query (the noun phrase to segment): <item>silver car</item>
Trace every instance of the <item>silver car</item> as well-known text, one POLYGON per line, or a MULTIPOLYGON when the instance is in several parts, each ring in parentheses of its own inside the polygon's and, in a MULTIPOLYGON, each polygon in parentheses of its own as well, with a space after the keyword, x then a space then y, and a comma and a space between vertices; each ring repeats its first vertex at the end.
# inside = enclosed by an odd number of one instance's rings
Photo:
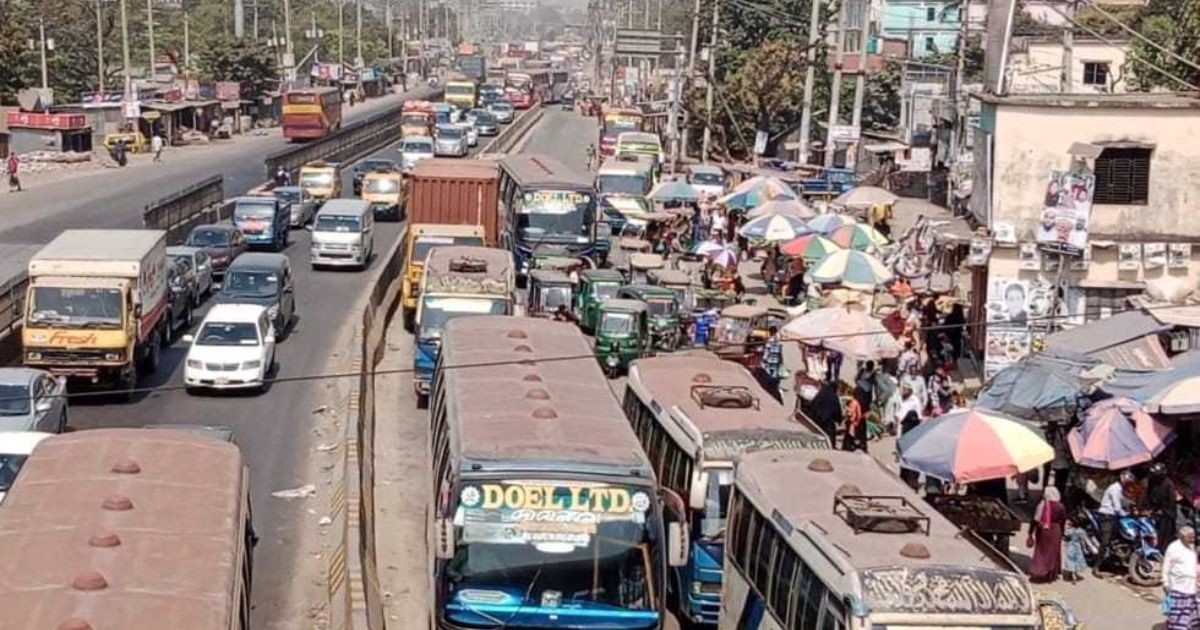
POLYGON ((411 171, 418 161, 425 159, 434 157, 434 143, 431 138, 423 136, 413 136, 411 137, 406 137, 401 144, 400 151, 402 155, 401 162, 402 170, 406 173, 411 171))
POLYGON ((303 227, 315 216, 316 206, 315 199, 304 189, 297 186, 276 187, 273 192, 276 199, 282 204, 289 208, 289 223, 291 227, 303 227))
POLYGON ((435 156, 442 156, 465 157, 469 152, 469 141, 466 133, 455 125, 442 125, 437 127, 434 144, 434 150, 435 156))
POLYGON ((515 109, 511 104, 505 101, 500 101, 489 105, 488 109, 495 117, 497 121, 502 124, 507 124, 513 122, 515 115, 515 109))
POLYGON ((167 248, 167 256, 181 261, 189 267, 188 273, 189 279, 194 278, 195 293, 193 297, 193 306, 198 307, 205 296, 211 293, 215 284, 213 267, 205 250, 199 247, 185 246, 171 246, 167 248))
POLYGON ((0 367, 0 431, 37 431, 51 433, 60 433, 66 428, 67 420, 66 378, 57 378, 47 371, 22 367, 0 367))

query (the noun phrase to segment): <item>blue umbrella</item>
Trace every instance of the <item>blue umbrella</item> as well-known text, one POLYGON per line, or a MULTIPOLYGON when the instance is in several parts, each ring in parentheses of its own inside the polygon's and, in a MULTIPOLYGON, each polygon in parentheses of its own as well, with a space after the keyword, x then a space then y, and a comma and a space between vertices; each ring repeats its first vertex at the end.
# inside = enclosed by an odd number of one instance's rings
POLYGON ((808 224, 810 231, 822 233, 828 236, 838 229, 847 225, 851 225, 857 222, 852 218, 844 215, 833 213, 826 213, 818 216, 810 220, 808 224))
POLYGON ((739 229, 739 233, 743 236, 750 239, 778 242, 791 241, 812 231, 807 227, 805 220, 798 216, 785 214, 769 214, 750 220, 739 229))
POLYGON ((662 182, 651 191, 649 198, 654 201, 661 202, 679 201, 682 202, 694 202, 699 201, 700 197, 699 192, 692 186, 684 181, 672 180, 662 182))

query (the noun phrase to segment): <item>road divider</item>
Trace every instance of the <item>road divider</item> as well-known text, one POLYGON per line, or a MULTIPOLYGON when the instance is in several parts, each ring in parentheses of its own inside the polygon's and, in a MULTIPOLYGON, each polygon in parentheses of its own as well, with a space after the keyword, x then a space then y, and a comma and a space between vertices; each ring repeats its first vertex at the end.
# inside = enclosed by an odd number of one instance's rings
POLYGON ((145 206, 143 213, 143 227, 150 229, 159 229, 168 231, 168 242, 172 244, 180 244, 195 225, 215 223, 231 217, 233 204, 224 199, 223 190, 223 176, 215 175, 145 206))
POLYGON ((486 159, 500 157, 507 153, 520 142, 540 120, 545 110, 540 102, 533 107, 525 111, 519 116, 500 134, 481 149, 478 155, 479 159, 486 159))

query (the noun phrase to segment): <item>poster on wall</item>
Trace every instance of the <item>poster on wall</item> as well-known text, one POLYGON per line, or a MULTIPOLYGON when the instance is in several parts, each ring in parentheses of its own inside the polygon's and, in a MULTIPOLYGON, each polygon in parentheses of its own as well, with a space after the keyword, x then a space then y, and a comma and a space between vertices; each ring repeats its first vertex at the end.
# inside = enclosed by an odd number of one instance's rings
POLYGON ((1038 271, 1041 267, 1041 254, 1035 243, 1021 243, 1019 249, 1019 269, 1025 271, 1038 271))
POLYGON ((1142 256, 1141 245, 1136 243, 1123 243, 1118 245, 1118 270, 1123 271, 1135 271, 1141 268, 1142 256))
POLYGON ((984 370, 985 374, 985 380, 990 379, 998 372, 1011 365, 1029 353, 1031 346, 1031 332, 1024 329, 1008 329, 989 327, 986 335, 985 358, 984 370))
POLYGON ((986 310, 989 330, 996 327, 1016 328, 1025 329, 1029 319, 1029 304, 1031 296, 1031 288, 1029 282, 1012 278, 992 277, 989 281, 986 310))
POLYGON ((1052 171, 1045 193, 1044 207, 1038 228, 1036 240, 1042 248, 1068 255, 1081 255, 1087 243, 1090 215, 1095 183, 1095 177, 1089 174, 1063 171, 1052 171))
POLYGON ((1192 248, 1190 243, 1173 243, 1169 245, 1169 256, 1168 267, 1175 269, 1188 268, 1191 258, 1192 248))
POLYGON ((1166 266, 1167 262, 1167 249, 1165 243, 1147 243, 1143 245, 1143 265, 1145 269, 1157 269, 1166 266))

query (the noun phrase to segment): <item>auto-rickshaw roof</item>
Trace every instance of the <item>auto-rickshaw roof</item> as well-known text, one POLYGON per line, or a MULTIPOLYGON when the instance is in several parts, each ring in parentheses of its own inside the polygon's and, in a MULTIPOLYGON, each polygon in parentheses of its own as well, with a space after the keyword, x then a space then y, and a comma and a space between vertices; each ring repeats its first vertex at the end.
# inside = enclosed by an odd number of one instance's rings
POLYGON ((631 268, 648 269, 656 269, 661 268, 666 264, 664 259, 660 254, 644 253, 635 253, 630 256, 630 264, 631 268))
POLYGON ((640 300, 615 298, 606 301, 601 304, 602 311, 615 311, 641 313, 648 310, 648 305, 644 302, 640 300))
POLYGON ((634 237, 621 237, 618 243, 621 249, 634 250, 650 249, 652 245, 649 241, 634 237))
POLYGON ((532 269, 529 273, 531 279, 539 283, 547 285, 552 284, 562 284, 571 285, 571 278, 563 271, 558 269, 540 269, 532 269))
POLYGON ((584 280, 594 282, 601 281, 623 282, 624 278, 619 271, 612 269, 588 269, 581 272, 580 276, 584 280))
POLYGON ((618 296, 627 293, 642 301, 646 301, 650 299, 663 298, 675 299, 676 295, 674 291, 666 287, 641 284, 635 285, 628 285, 624 287, 618 292, 618 296))
POLYGON ((691 285, 693 282, 691 276, 684 271, 676 269, 658 269, 649 271, 650 278, 662 285, 691 285))
POLYGON ((739 319, 748 319, 767 315, 769 311, 766 307, 748 304, 734 304, 723 308, 720 314, 723 317, 727 317, 739 319))

